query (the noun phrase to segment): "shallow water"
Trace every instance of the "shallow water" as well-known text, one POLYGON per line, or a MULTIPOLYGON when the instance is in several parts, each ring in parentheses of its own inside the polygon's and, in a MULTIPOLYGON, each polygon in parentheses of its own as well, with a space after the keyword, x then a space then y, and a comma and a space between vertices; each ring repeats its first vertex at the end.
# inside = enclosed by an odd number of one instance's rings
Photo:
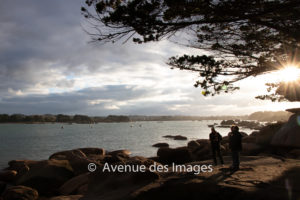
MULTIPOLYGON (((207 139, 210 131, 208 124, 212 124, 220 121, 171 121, 169 122, 145 122, 123 123, 101 123, 92 125, 82 124, 0 124, 0 168, 6 167, 8 161, 15 159, 31 159, 35 160, 46 159, 53 153, 58 151, 84 147, 100 147, 109 150, 127 149, 131 151, 133 155, 139 155, 148 157, 156 155, 157 149, 151 145, 160 142, 165 142, 169 143, 170 147, 176 147, 186 145, 189 140, 198 139, 207 139), (187 141, 177 141, 161 137, 165 135, 177 135, 179 134, 188 137, 187 141), (61 129, 62 125, 65 128, 61 129)), ((229 128, 216 128, 224 136, 228 134, 229 128)), ((247 133, 251 133, 250 129, 241 129, 247 133)))

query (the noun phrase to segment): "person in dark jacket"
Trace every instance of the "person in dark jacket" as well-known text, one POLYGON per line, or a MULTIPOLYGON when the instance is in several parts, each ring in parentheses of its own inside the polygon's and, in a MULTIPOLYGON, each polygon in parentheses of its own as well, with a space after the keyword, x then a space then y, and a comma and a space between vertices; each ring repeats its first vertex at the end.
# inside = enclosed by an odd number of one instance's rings
POLYGON ((217 160, 216 156, 217 154, 220 160, 221 164, 224 164, 222 156, 220 150, 220 143, 222 139, 222 136, 216 131, 214 127, 212 127, 211 130, 211 132, 209 136, 211 144, 212 154, 213 156, 214 164, 217 165, 217 160))
POLYGON ((232 153, 232 164, 231 169, 234 170, 234 171, 239 169, 240 161, 239 157, 239 153, 242 149, 242 136, 240 132, 239 131, 239 127, 237 126, 233 126, 231 127, 231 131, 228 135, 229 139, 229 147, 232 153))

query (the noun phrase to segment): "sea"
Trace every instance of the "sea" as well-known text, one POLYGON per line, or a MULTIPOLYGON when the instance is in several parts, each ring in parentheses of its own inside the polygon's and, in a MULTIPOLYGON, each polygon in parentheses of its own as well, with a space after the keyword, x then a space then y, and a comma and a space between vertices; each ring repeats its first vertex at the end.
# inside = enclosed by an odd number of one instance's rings
MULTIPOLYGON (((210 131, 209 125, 216 123, 220 123, 220 121, 204 120, 202 121, 154 121, 140 122, 118 123, 79 124, 63 124, 59 123, 51 124, 0 124, 0 169, 7 167, 10 160, 19 160, 23 159, 38 160, 48 159, 51 154, 59 151, 68 150, 85 147, 98 147, 110 151, 122 149, 126 149, 131 151, 132 155, 136 155, 148 157, 156 156, 157 148, 151 146, 159 142, 165 142, 169 144, 171 148, 187 145, 188 141, 199 139, 208 139, 210 131), (166 135, 179 135, 186 136, 189 140, 181 141, 162 137, 166 135)), ((226 136, 229 132, 229 128, 215 128, 222 136, 226 136)), ((249 129, 240 129, 245 133, 249 134, 253 131, 249 129)))

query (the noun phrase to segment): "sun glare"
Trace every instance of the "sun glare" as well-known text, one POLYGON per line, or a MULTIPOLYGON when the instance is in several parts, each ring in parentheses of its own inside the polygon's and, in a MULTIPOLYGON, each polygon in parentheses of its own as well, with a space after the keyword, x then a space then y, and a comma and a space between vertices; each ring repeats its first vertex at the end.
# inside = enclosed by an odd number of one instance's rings
POLYGON ((300 77, 300 68, 292 65, 288 65, 286 66, 282 69, 278 71, 278 75, 280 80, 286 82, 290 82, 298 80, 300 77))

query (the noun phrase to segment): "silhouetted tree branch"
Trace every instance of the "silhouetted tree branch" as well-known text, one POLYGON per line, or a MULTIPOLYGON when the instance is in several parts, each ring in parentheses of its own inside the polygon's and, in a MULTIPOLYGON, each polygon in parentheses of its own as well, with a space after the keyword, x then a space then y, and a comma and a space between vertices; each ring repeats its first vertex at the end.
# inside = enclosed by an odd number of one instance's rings
MULTIPOLYGON (((93 41, 106 42, 126 41, 130 39, 137 43, 143 43, 176 37, 176 33, 182 32, 192 36, 184 41, 187 46, 199 49, 200 55, 195 56, 191 55, 175 56, 169 59, 168 64, 173 68, 197 72, 201 76, 194 86, 204 88, 203 95, 212 95, 239 89, 232 84, 248 77, 264 74, 279 69, 288 62, 299 62, 300 32, 300 0, 257 0, 253 1, 243 0, 226 0, 222 1, 206 0, 93 0, 86 0, 87 7, 82 7, 82 13, 93 25, 95 32, 90 33, 93 41)), ((274 95, 271 100, 277 99, 274 95)), ((281 96, 276 100, 282 100, 281 96)))

